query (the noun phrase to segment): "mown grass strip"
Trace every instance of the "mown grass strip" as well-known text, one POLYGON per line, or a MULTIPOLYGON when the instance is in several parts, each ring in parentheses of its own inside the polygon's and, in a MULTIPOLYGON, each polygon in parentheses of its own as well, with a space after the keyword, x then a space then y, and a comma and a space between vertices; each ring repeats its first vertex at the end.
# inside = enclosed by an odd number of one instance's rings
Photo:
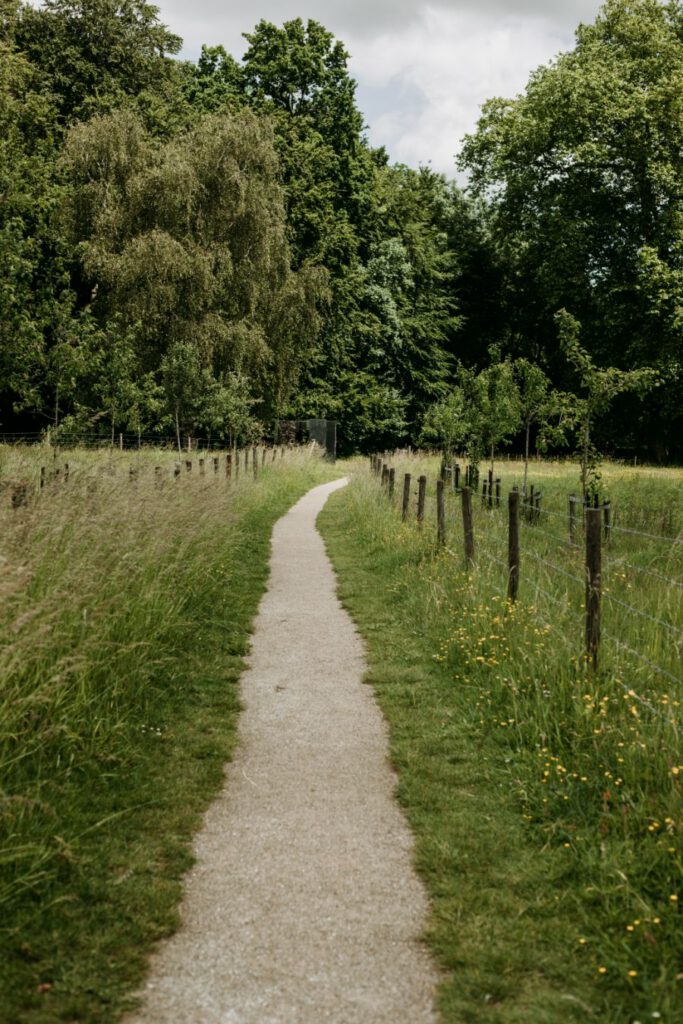
POLYGON ((432 531, 404 525, 374 483, 363 477, 331 498, 319 522, 339 578, 339 593, 366 640, 371 682, 390 726, 392 759, 399 773, 399 795, 417 839, 417 865, 428 886, 433 910, 427 940, 446 973, 439 1000, 445 1022, 539 1024, 597 1019, 622 1024, 647 1020, 682 1020, 676 997, 677 948, 680 939, 674 890, 676 842, 648 834, 648 812, 675 804, 678 795, 664 753, 652 748, 647 766, 642 750, 651 739, 665 747, 672 737, 662 735, 660 719, 635 719, 610 678, 595 678, 588 711, 581 668, 570 662, 563 637, 554 637, 553 609, 545 609, 547 626, 540 626, 536 610, 522 602, 511 617, 486 574, 465 574, 459 552, 437 552, 432 531), (612 783, 606 784, 603 769, 613 758, 632 793, 627 826, 612 783), (607 691, 612 710, 603 714, 607 691))
POLYGON ((167 481, 161 489, 150 473, 133 488, 126 478, 93 482, 94 463, 79 489, 78 477, 20 518, 7 512, 2 569, 8 597, 3 606, 0 675, 3 840, 0 861, 0 1019, 4 1024, 115 1021, 130 1003, 130 994, 142 980, 151 944, 176 928, 182 876, 191 862, 190 843, 203 811, 222 784, 224 764, 233 750, 239 705, 237 684, 253 618, 266 582, 271 530, 275 521, 311 486, 340 475, 320 461, 302 458, 264 471, 260 481, 228 490, 223 479, 167 481))

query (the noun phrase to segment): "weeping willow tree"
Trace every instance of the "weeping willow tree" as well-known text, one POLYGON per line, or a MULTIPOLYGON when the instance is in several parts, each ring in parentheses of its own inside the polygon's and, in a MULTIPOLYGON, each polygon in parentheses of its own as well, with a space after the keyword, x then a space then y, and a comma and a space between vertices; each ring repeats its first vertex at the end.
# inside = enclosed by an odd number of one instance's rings
POLYGON ((175 366, 173 396, 168 395, 177 428, 191 429, 205 418, 204 395, 220 393, 211 385, 241 380, 263 418, 277 418, 314 351, 319 327, 318 309, 326 294, 325 272, 306 264, 293 272, 286 234, 286 218, 270 121, 249 111, 208 115, 193 129, 166 142, 150 138, 136 114, 122 110, 95 118, 72 129, 66 141, 64 167, 74 186, 66 214, 80 257, 77 287, 84 313, 104 326, 116 319, 124 329, 136 332, 137 373, 159 373, 162 386, 170 363, 175 366), (176 386, 181 355, 190 368, 182 387, 176 386))

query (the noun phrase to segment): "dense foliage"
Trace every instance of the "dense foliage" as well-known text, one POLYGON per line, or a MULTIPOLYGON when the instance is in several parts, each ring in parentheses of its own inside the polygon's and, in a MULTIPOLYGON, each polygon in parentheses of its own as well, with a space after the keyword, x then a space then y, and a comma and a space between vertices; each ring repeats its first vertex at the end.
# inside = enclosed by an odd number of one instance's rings
MULTIPOLYGON (((527 359, 564 393, 577 387, 576 370, 563 352, 555 314, 565 308, 597 368, 656 368, 661 386, 648 395, 627 392, 591 427, 596 438, 663 458, 680 456, 681 371, 683 79, 683 5, 677 0, 608 0, 595 24, 578 29, 576 47, 533 75, 524 96, 487 103, 476 133, 466 140, 460 160, 470 179, 469 197, 440 174, 390 165, 385 152, 368 146, 344 46, 316 21, 260 22, 246 38, 246 53, 238 60, 219 45, 206 46, 196 63, 176 59, 181 43, 143 0, 48 0, 38 9, 15 0, 0 0, 0 431, 55 428, 74 434, 198 434, 223 440, 275 433, 280 419, 315 416, 337 418, 342 450, 383 447, 424 438, 451 443, 437 428, 463 374, 483 371, 494 345, 501 361, 527 359)), ((518 424, 517 443, 536 445, 544 416, 525 413, 518 424)))

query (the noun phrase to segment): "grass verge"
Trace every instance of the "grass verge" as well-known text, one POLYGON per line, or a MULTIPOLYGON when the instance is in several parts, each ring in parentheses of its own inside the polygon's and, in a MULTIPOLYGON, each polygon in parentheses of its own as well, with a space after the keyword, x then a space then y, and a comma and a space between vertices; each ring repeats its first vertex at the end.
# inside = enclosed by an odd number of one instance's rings
POLYGON ((392 758, 399 773, 399 795, 417 839, 417 864, 433 901, 428 940, 446 975, 439 997, 444 1020, 466 1024, 546 1024, 594 1019, 614 1024, 683 1019, 677 994, 681 932, 677 896, 681 854, 675 836, 680 816, 680 790, 675 767, 677 728, 667 709, 635 707, 608 672, 588 680, 581 664, 568 658, 552 605, 542 609, 523 599, 513 611, 496 594, 487 571, 466 574, 453 550, 435 551, 432 531, 403 524, 373 482, 361 475, 349 488, 332 496, 319 522, 339 578, 339 594, 366 640, 370 682, 390 725, 392 758))
MULTIPOLYGON (((2 783, 0 794, 0 1019, 6 1024, 113 1021, 131 1004, 130 994, 142 980, 151 944, 176 928, 182 876, 191 862, 190 843, 204 809, 219 789, 235 740, 239 679, 251 624, 266 582, 272 525, 309 487, 340 475, 321 461, 296 455, 228 485, 224 477, 191 473, 174 482, 169 463, 161 477, 152 471, 162 456, 138 457, 136 476, 102 457, 71 451, 68 484, 60 479, 17 510, 5 502, 0 512, 3 542, 0 554, 0 760, 2 783)), ((13 478, 28 472, 15 451, 8 455, 13 478)))

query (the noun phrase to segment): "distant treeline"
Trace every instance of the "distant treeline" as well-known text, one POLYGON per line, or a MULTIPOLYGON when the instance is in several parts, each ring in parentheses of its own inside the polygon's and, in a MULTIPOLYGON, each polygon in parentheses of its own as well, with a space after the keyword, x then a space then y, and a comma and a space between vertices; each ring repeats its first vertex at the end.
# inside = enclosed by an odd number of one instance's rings
POLYGON ((177 59, 182 41, 158 21, 158 9, 139 0, 48 0, 39 9, 13 0, 0 0, 0 432, 53 426, 63 433, 177 433, 238 440, 273 434, 278 420, 305 417, 337 418, 342 451, 380 449, 419 440, 435 406, 449 399, 455 382, 499 359, 525 359, 542 367, 555 388, 571 393, 578 382, 559 338, 557 313, 566 309, 596 367, 654 368, 659 387, 621 395, 596 425, 596 438, 621 452, 673 459, 683 455, 683 2, 608 0, 594 25, 579 27, 575 49, 533 74, 524 96, 486 103, 476 132, 465 140, 459 163, 471 182, 466 192, 434 171, 389 164, 386 152, 368 145, 343 44, 316 22, 258 23, 238 61, 220 46, 205 46, 197 63, 177 59))

